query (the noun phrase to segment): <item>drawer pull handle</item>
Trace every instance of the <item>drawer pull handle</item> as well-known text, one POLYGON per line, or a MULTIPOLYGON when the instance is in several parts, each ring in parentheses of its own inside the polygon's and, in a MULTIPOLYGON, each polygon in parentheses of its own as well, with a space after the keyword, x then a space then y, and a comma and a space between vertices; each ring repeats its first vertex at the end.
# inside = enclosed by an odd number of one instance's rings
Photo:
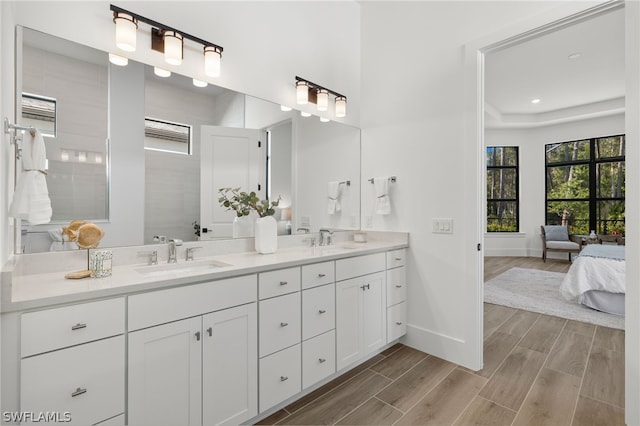
POLYGON ((288 378, 287 376, 286 376, 280 376, 280 381, 283 382, 289 379, 288 378))
POLYGON ((321 309, 317 312, 319 312, 319 314, 323 314, 326 313, 326 310, 321 309))
POLYGON ((319 363, 323 363, 326 362, 326 359, 322 358, 320 358, 318 359, 319 363))
POLYGON ((208 327, 210 328, 206 328, 208 329, 206 330, 210 338, 211 336, 212 338, 212 327, 208 327))
POLYGON ((403 259, 399 257, 397 257, 396 256, 395 261, 400 261, 403 259))
POLYGON ((286 281, 280 281, 279 285, 280 284, 282 286, 286 285, 289 283, 286 281))
POLYGON ((397 285, 394 287, 398 288, 402 288, 402 285, 397 285))
POLYGON ((71 393, 71 397, 75 397, 83 394, 87 392, 87 390, 86 388, 82 388, 78 387, 75 391, 71 393))
POLYGON ((87 327, 87 324, 81 323, 77 323, 77 324, 72 326, 71 329, 72 330, 77 330, 82 329, 87 327))
POLYGON ((326 274, 320 273, 318 275, 319 278, 322 278, 326 276, 326 274))
POLYGON ((396 321, 396 325, 401 325, 404 323, 396 321))
POLYGON ((197 341, 200 341, 201 335, 202 334, 198 331, 199 332, 195 332, 195 336, 197 341))
POLYGON ((361 288, 363 291, 367 289, 370 289, 370 284, 365 284, 367 285, 362 285, 361 288))
POLYGON ((280 325, 281 327, 285 327, 289 325, 288 324, 287 322, 281 322, 280 325))

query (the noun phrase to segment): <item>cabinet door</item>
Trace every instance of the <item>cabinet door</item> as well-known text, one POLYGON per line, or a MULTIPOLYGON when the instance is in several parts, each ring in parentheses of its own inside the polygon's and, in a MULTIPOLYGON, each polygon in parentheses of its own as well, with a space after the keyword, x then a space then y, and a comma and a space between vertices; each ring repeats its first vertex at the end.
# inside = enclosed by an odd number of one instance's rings
POLYGON ((128 408, 128 425, 201 425, 201 365, 202 356, 201 345, 201 317, 195 317, 129 333, 128 338, 129 345, 128 368, 129 383, 128 408))
POLYGON ((362 341, 361 334, 363 317, 362 312, 362 296, 364 284, 361 279, 352 279, 336 283, 336 335, 337 369, 339 370, 349 365, 362 357, 362 341))
POLYGON ((362 303, 363 326, 362 333, 363 355, 366 355, 383 346, 386 344, 386 331, 387 327, 386 316, 386 274, 383 272, 362 277, 365 289, 362 293, 363 302, 362 303))
POLYGON ((203 425, 238 425, 257 415, 257 383, 258 379, 257 364, 257 308, 256 303, 245 305, 212 313, 203 317, 203 401, 203 425))
POLYGON ((125 368, 124 336, 118 336, 102 340, 23 359, 21 363, 21 411, 33 413, 55 412, 59 413, 61 421, 65 421, 65 413, 69 413, 69 424, 84 425, 93 424, 124 412, 125 368))

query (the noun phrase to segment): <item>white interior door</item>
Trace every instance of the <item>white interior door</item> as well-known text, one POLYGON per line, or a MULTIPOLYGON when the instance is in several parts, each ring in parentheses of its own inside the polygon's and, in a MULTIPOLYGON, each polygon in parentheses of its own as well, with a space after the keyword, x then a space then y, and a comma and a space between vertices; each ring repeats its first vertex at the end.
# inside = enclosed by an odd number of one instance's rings
POLYGON ((218 189, 226 187, 238 188, 247 192, 255 191, 260 198, 264 198, 266 172, 265 141, 264 132, 260 130, 211 126, 201 126, 201 226, 211 228, 215 237, 230 237, 231 235, 223 235, 226 229, 230 230, 230 224, 236 215, 218 204, 218 189))

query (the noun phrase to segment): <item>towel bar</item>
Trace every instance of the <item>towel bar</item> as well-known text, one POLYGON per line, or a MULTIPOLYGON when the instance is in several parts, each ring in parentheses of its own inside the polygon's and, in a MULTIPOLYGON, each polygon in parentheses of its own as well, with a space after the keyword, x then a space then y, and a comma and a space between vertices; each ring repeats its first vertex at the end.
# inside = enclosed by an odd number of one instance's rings
MULTIPOLYGON (((396 183, 397 179, 397 177, 396 176, 392 176, 387 179, 392 183, 396 183)), ((374 183, 374 178, 371 178, 367 180, 372 184, 374 183)))

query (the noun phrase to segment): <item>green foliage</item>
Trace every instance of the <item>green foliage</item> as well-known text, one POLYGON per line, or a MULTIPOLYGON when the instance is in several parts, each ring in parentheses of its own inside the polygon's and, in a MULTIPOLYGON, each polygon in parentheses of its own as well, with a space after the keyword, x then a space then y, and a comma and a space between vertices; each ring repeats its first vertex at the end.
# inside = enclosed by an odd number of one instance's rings
POLYGON ((220 196, 218 200, 221 206, 234 211, 238 217, 248 216, 252 210, 256 212, 259 217, 271 216, 275 214, 275 209, 279 204, 281 197, 274 201, 264 200, 260 200, 255 192, 248 193, 240 190, 240 188, 220 188, 219 191, 220 196))

